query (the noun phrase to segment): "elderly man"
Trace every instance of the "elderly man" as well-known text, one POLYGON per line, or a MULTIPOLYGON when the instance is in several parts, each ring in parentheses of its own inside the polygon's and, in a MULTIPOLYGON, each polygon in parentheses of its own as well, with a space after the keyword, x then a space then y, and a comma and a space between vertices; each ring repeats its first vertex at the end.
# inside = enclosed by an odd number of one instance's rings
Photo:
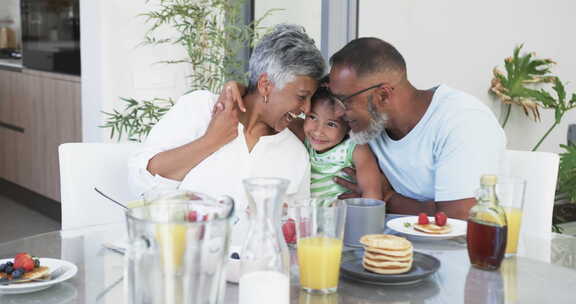
MULTIPOLYGON (((479 178, 484 173, 498 173, 501 156, 505 148, 505 134, 491 111, 477 98, 444 85, 439 85, 427 90, 418 90, 408 81, 406 65, 402 55, 391 44, 376 38, 360 38, 351 42, 331 57, 330 90, 340 106, 339 113, 351 126, 350 137, 359 144, 368 143, 377 157, 381 169, 386 177, 383 195, 390 213, 415 214, 422 212, 433 214, 438 211, 443 211, 451 218, 467 218, 469 210, 475 202, 475 191, 479 186, 479 178)), ((338 178, 337 182, 351 190, 345 197, 359 195, 358 185, 338 178)), ((344 169, 351 173, 353 169, 344 169)))

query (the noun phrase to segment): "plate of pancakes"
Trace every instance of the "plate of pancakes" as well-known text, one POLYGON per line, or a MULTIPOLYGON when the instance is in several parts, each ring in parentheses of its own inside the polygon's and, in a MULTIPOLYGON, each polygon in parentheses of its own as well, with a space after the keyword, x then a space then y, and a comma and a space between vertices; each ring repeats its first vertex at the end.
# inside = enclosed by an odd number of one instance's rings
MULTIPOLYGON (((0 285, 0 294, 18 294, 34 292, 46 289, 54 285, 65 281, 75 276, 78 270, 77 266, 70 262, 62 260, 49 258, 39 258, 41 267, 31 273, 27 273, 27 279, 35 278, 40 279, 47 279, 44 281, 30 281, 19 283, 12 283, 8 285, 0 285), (64 271, 54 279, 50 279, 50 274, 58 269, 62 269, 64 271)), ((1 264, 14 260, 12 259, 1 259, 0 263, 1 264)))
POLYGON ((447 219, 446 225, 442 226, 438 226, 434 224, 434 217, 429 217, 430 224, 426 225, 418 225, 418 216, 406 216, 404 217, 400 217, 388 220, 386 224, 388 228, 408 236, 413 237, 431 239, 441 240, 454 238, 464 236, 466 235, 467 227, 467 222, 462 220, 450 218, 447 219))
POLYGON ((360 240, 364 248, 344 252, 344 256, 341 267, 342 274, 346 277, 353 280, 365 283, 380 285, 401 285, 418 283, 434 273, 440 268, 440 261, 434 257, 430 255, 414 251, 411 242, 401 237, 385 234, 364 235, 360 240))

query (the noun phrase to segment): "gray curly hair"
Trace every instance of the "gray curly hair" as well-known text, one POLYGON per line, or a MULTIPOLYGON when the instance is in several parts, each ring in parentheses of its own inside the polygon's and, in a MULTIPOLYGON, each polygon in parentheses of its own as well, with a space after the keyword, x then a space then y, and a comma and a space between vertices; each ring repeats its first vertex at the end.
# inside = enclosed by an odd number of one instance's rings
POLYGON ((280 24, 275 26, 271 32, 263 36, 254 49, 249 61, 249 82, 248 87, 249 91, 254 90, 257 86, 258 79, 263 73, 267 73, 270 79, 275 86, 280 89, 287 83, 293 80, 295 76, 308 76, 319 81, 324 74, 325 68, 325 62, 320 52, 314 44, 314 40, 309 37, 302 26, 287 24, 280 24))

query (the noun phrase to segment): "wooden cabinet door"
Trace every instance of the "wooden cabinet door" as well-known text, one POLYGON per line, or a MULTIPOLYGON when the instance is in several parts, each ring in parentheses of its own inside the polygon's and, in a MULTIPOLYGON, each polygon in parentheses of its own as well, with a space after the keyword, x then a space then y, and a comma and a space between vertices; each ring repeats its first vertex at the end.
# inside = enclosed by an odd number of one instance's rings
POLYGON ((20 132, 0 127, 0 177, 18 184, 33 191, 55 200, 60 201, 60 184, 58 158, 58 145, 67 142, 81 142, 80 102, 80 81, 69 77, 29 71, 20 73, 0 70, 0 121, 21 128, 20 132))

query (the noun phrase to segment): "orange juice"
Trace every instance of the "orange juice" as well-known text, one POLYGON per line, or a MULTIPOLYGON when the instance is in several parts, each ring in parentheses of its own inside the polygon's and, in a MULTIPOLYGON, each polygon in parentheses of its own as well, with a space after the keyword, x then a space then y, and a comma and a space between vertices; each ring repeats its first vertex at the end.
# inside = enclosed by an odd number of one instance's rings
POLYGON ((309 237, 309 238, 298 239, 297 252, 300 270, 300 282, 303 288, 318 290, 337 288, 338 284, 342 247, 342 240, 326 237, 309 237))
POLYGON ((522 210, 518 208, 508 207, 504 207, 506 215, 508 227, 508 236, 506 248, 506 254, 513 254, 517 252, 518 241, 521 224, 522 210))
POLYGON ((182 224, 167 224, 157 224, 156 229, 156 237, 159 244, 161 256, 165 269, 171 272, 176 270, 181 267, 186 247, 186 240, 187 226, 182 224))

